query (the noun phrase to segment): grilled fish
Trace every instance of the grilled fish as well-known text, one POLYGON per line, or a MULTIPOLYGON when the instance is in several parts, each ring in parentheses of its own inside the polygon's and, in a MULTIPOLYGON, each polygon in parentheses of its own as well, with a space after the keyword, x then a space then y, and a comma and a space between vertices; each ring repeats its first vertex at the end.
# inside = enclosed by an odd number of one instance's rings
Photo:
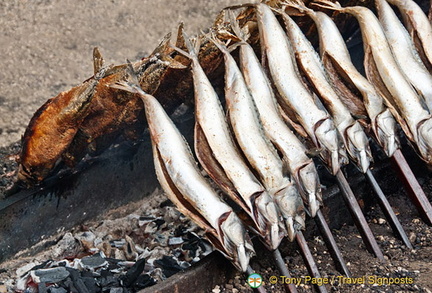
MULTIPOLYGON (((240 65, 245 81, 250 92, 259 114, 259 118, 266 135, 282 155, 283 162, 296 184, 304 203, 313 218, 322 203, 322 198, 318 174, 313 161, 306 154, 306 148, 292 132, 284 122, 278 110, 275 97, 269 81, 252 47, 245 41, 245 37, 238 26, 236 21, 233 18, 231 21, 233 29, 242 41, 239 43, 240 51, 240 65)), ((300 223, 301 219, 298 217, 296 221, 300 223)))
POLYGON ((351 115, 349 109, 345 106, 336 93, 329 82, 321 61, 318 55, 312 45, 307 39, 295 22, 287 14, 282 12, 282 15, 287 29, 287 33, 291 41, 297 62, 300 71, 306 78, 312 86, 315 92, 323 103, 333 120, 342 137, 345 146, 349 155, 360 171, 364 173, 368 170, 372 157, 367 136, 364 131, 359 122, 355 121, 351 115))
POLYGON ((385 98, 389 107, 401 126, 407 136, 414 144, 422 159, 428 163, 432 163, 432 121, 431 116, 427 110, 422 105, 421 100, 412 86, 407 80, 393 56, 383 30, 378 20, 371 10, 365 7, 357 6, 342 8, 339 3, 335 3, 328 1, 316 1, 324 4, 319 6, 325 7, 345 13, 352 14, 359 22, 362 34, 365 54, 364 65, 368 79, 373 83, 375 87, 385 98))
POLYGON ((187 216, 204 229, 208 238, 216 248, 232 261, 235 267, 242 271, 246 271, 250 257, 255 253, 252 244, 241 221, 230 207, 222 201, 201 174, 194 159, 187 143, 160 104, 154 97, 143 92, 137 83, 124 83, 117 83, 114 87, 139 94, 144 102, 146 115, 151 136, 154 160, 157 177, 162 187, 169 198, 183 214, 187 216))
POLYGON ((267 191, 274 199, 278 206, 285 223, 287 229, 289 240, 293 240, 298 230, 305 227, 304 216, 304 207, 301 198, 295 185, 284 171, 282 162, 273 146, 265 135, 258 117, 257 109, 250 94, 242 74, 236 62, 225 45, 214 37, 211 39, 223 53, 225 62, 225 96, 228 116, 235 138, 243 153, 254 170, 258 175, 267 191))
POLYGON ((315 23, 318 31, 319 39, 319 44, 321 59, 331 82, 338 93, 338 95, 354 116, 361 117, 367 114, 370 121, 368 125, 372 135, 389 158, 399 147, 399 142, 396 133, 396 122, 389 109, 385 105, 383 97, 377 92, 372 84, 362 75, 361 75, 353 64, 347 48, 342 36, 333 20, 323 12, 314 11, 303 6, 295 6, 296 9, 303 14, 307 14, 315 23))
POLYGON ((196 54, 199 50, 199 42, 195 43, 196 49, 188 37, 184 34, 185 45, 190 53, 179 51, 190 58, 194 85, 196 122, 195 127, 195 150, 200 163, 209 175, 243 210, 247 212, 253 222, 251 227, 262 238, 269 249, 273 250, 277 248, 284 235, 284 229, 280 225, 278 210, 274 201, 249 168, 235 144, 230 132, 221 103, 218 96, 207 77, 202 69, 196 54))
POLYGON ((424 13, 420 7, 412 0, 386 0, 391 4, 396 6, 400 11, 405 24, 409 31, 416 48, 419 53, 422 60, 430 72, 432 72, 432 27, 427 16, 424 13))
POLYGON ((378 12, 380 22, 384 31, 395 58, 398 63, 405 74, 407 78, 417 91, 420 97, 422 97, 428 108, 429 112, 432 110, 432 76, 427 69, 421 60, 407 31, 398 18, 386 0, 375 0, 376 7, 378 12))
POLYGON ((296 120, 303 126, 310 138, 317 148, 321 150, 320 154, 332 174, 336 174, 339 170, 341 166, 347 163, 347 158, 336 129, 333 122, 326 111, 318 107, 315 103, 314 98, 302 82, 296 67, 291 46, 285 33, 272 11, 270 7, 265 4, 261 3, 256 6, 257 16, 261 45, 268 64, 270 75, 281 98, 280 102, 289 107, 296 116, 296 120))

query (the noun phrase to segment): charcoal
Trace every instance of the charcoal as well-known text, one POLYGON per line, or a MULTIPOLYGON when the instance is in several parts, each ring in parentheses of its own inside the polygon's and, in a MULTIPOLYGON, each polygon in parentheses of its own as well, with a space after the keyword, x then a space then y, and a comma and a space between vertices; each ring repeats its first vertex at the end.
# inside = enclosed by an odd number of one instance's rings
POLYGON ((134 284, 133 289, 136 291, 140 290, 153 285, 156 284, 156 281, 148 275, 147 274, 143 274, 138 277, 134 284))
POLYGON ((47 292, 47 288, 45 284, 46 283, 39 283, 38 286, 38 293, 47 293, 48 291, 47 292))
POLYGON ((165 223, 165 220, 158 218, 160 219, 157 219, 153 222, 156 224, 157 228, 157 229, 161 228, 159 227, 165 223))
POLYGON ((182 237, 170 237, 168 240, 168 245, 179 245, 183 243, 184 241, 182 237))
POLYGON ((111 275, 107 275, 109 276, 100 277, 98 280, 99 285, 102 289, 103 290, 114 287, 120 286, 120 283, 118 279, 111 275))
POLYGON ((145 263, 146 261, 145 259, 141 259, 137 261, 134 266, 133 266, 127 271, 126 275, 122 276, 121 279, 125 287, 131 287, 141 274, 143 271, 145 267, 145 263))
POLYGON ((71 268, 66 268, 69 272, 70 273, 70 277, 73 283, 73 285, 78 293, 90 293, 90 292, 85 285, 78 270, 71 268))
POLYGON ((66 293, 69 292, 65 289, 61 287, 51 287, 48 289, 48 293, 66 293))
POLYGON ((140 227, 151 222, 155 220, 156 218, 152 216, 141 216, 140 218, 139 216, 139 221, 138 223, 140 227))
POLYGON ((119 287, 114 287, 116 288, 111 288, 109 292, 110 293, 122 293, 124 292, 123 288, 119 287))
POLYGON ((119 240, 114 240, 110 241, 111 246, 114 247, 119 248, 123 247, 126 243, 126 240, 124 239, 117 239, 119 240))
POLYGON ((155 266, 160 267, 163 271, 164 275, 168 278, 178 272, 183 270, 183 269, 179 264, 177 260, 172 257, 168 256, 163 256, 162 259, 156 260, 154 261, 155 266))
POLYGON ((105 258, 100 254, 102 253, 98 253, 93 255, 85 257, 81 259, 81 263, 82 267, 88 269, 93 270, 97 268, 103 267, 107 265, 108 265, 108 263, 105 258))
POLYGON ((32 278, 35 283, 56 283, 64 280, 69 276, 69 272, 63 267, 55 267, 57 268, 44 269, 40 269, 31 271, 30 274, 32 278))
POLYGON ((94 277, 82 277, 82 280, 85 286, 89 292, 94 293, 99 292, 101 291, 99 287, 97 285, 96 281, 94 277))

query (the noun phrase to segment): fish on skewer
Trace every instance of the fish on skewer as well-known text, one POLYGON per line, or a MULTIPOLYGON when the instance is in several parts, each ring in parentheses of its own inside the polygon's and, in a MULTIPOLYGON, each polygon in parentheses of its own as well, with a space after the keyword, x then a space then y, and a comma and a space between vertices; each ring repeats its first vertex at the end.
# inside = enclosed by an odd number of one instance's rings
POLYGON ((252 47, 246 42, 246 38, 239 27, 237 22, 232 15, 231 25, 236 35, 241 41, 238 43, 240 48, 240 66, 246 83, 259 114, 259 118, 266 136, 268 137, 282 155, 283 161, 289 173, 297 184, 299 191, 304 203, 313 218, 322 203, 322 196, 318 174, 313 160, 306 155, 306 148, 284 122, 278 110, 276 99, 268 79, 252 47))
POLYGON ((213 42, 223 53, 225 65, 225 97, 228 117, 235 139, 243 153, 254 170, 258 175, 267 191, 274 199, 280 211, 285 223, 290 241, 293 241, 296 233, 305 228, 305 216, 303 203, 295 184, 290 179, 276 150, 265 135, 259 120, 257 110, 241 72, 236 62, 227 47, 213 35, 210 38, 213 42))
POLYGON ((432 72, 432 26, 428 18, 419 6, 412 0, 385 0, 393 5, 397 6, 401 14, 404 21, 405 25, 410 33, 411 37, 420 56, 423 62, 430 72, 432 72))
POLYGON ((428 111, 421 102, 421 99, 406 78, 393 56, 385 35, 377 18, 370 9, 361 6, 343 7, 338 3, 334 3, 329 1, 315 1, 315 4, 322 7, 353 15, 359 22, 362 34, 365 54, 364 65, 367 77, 375 87, 383 96, 386 100, 388 106, 422 159, 428 163, 432 163, 432 121, 431 116, 428 111))
MULTIPOLYGON (((308 213, 313 217, 321 231, 324 239, 326 243, 338 269, 346 275, 351 276, 349 271, 339 249, 319 207, 322 203, 322 198, 319 179, 317 171, 313 162, 306 154, 306 148, 292 132, 285 123, 278 110, 276 99, 269 81, 252 47, 246 42, 247 38, 247 34, 243 32, 233 14, 230 14, 231 18, 230 20, 232 29, 240 42, 237 43, 240 48, 239 56, 240 66, 245 80, 257 109, 259 114, 259 118, 265 133, 282 155, 283 162, 297 185, 308 213)), ((298 241, 300 248, 306 251, 307 247, 304 242, 298 241)), ((312 268, 313 258, 308 259, 306 256, 306 261, 312 268)))
POLYGON ((199 40, 195 43, 196 49, 188 36, 183 33, 184 41, 189 53, 176 48, 180 53, 191 59, 191 65, 194 85, 195 107, 195 150, 199 161, 209 175, 250 217, 252 221, 250 228, 254 230, 264 240, 264 244, 271 250, 276 249, 285 235, 285 229, 281 224, 277 207, 274 201, 246 164, 231 135, 219 97, 205 74, 199 62, 197 54, 199 50, 199 40))
MULTIPOLYGON (((369 123, 365 126, 372 136, 382 148, 386 155, 390 157, 399 147, 399 142, 396 133, 396 122, 389 109, 385 105, 383 97, 376 91, 374 87, 356 68, 353 64, 344 40, 337 26, 329 16, 322 12, 313 10, 308 8, 303 5, 296 5, 290 2, 289 6, 296 9, 296 13, 305 14, 309 16, 315 23, 318 31, 320 54, 322 62, 330 80, 339 96, 354 116, 361 117, 368 116, 369 123)), ((361 119, 364 125, 367 122, 363 119, 361 119)))
POLYGON ((318 107, 312 95, 302 82, 295 64, 294 57, 291 46, 285 33, 272 11, 270 7, 265 4, 261 3, 256 5, 256 10, 260 39, 263 52, 265 56, 271 77, 276 87, 281 98, 280 103, 284 106, 290 108, 296 117, 290 117, 300 122, 303 127, 314 144, 320 151, 321 157, 324 161, 332 174, 336 174, 342 165, 344 165, 348 162, 345 151, 342 146, 341 140, 332 120, 326 111, 318 107))
POLYGON ((408 32, 400 21, 395 13, 386 0, 375 0, 375 2, 380 22, 384 31, 394 56, 400 67, 410 82, 417 91, 419 95, 425 103, 430 113, 432 109, 432 76, 421 60, 410 37, 408 32))
POLYGON ((205 230, 206 235, 215 248, 231 261, 235 267, 244 272, 248 269, 250 257, 255 253, 252 244, 242 223, 230 206, 222 201, 201 174, 194 159, 187 143, 156 98, 147 94, 139 87, 137 83, 119 82, 112 86, 134 93, 139 94, 143 101, 150 132, 155 166, 157 177, 168 198, 175 204, 179 211, 190 218, 205 230))
POLYGON ((93 78, 89 79, 80 85, 66 92, 61 93, 56 97, 49 100, 38 110, 31 120, 22 140, 23 142, 20 158, 20 163, 18 173, 18 181, 28 186, 40 183, 51 171, 57 163, 61 160, 64 150, 73 140, 78 130, 78 127, 89 112, 90 105, 96 91, 96 87, 102 78, 109 74, 110 67, 103 67, 103 59, 98 49, 96 47, 93 52, 94 72, 93 78), (49 141, 56 141, 56 144, 50 144, 49 141), (50 119, 54 116, 57 119, 50 119))
POLYGON ((339 130, 348 154, 361 172, 365 173, 368 169, 371 161, 373 161, 367 136, 359 122, 353 119, 349 110, 340 99, 329 82, 321 61, 318 55, 312 45, 292 18, 282 11, 280 11, 285 23, 288 36, 289 36, 295 55, 299 70, 312 86, 315 92, 331 116, 337 129, 339 130))

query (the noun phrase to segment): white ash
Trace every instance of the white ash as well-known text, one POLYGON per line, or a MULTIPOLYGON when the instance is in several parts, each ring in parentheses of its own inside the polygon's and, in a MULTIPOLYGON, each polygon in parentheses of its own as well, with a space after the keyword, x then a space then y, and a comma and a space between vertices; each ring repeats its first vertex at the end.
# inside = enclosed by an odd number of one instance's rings
MULTIPOLYGON (((98 274, 113 263, 108 260, 115 259, 116 267, 112 268, 111 273, 118 274, 124 274, 140 260, 145 259, 144 270, 142 274, 147 274, 156 281, 163 281, 166 277, 164 270, 169 268, 159 267, 164 258, 174 265, 174 270, 186 268, 212 251, 211 245, 201 239, 203 235, 203 231, 188 219, 182 215, 168 202, 163 192, 157 189, 154 193, 137 203, 132 203, 108 213, 98 222, 88 223, 46 239, 32 248, 22 251, 9 261, 0 264, 0 278, 9 291, 18 290, 26 290, 30 279, 46 273, 50 277, 50 272, 54 273, 59 266, 62 271, 66 268, 92 272, 98 274), (37 254, 30 253, 35 249, 57 239, 56 243, 37 254), (43 265, 43 268, 34 267, 43 265)), ((31 288, 32 292, 38 292, 38 286, 31 288)), ((117 290, 114 286, 112 290, 117 290)))

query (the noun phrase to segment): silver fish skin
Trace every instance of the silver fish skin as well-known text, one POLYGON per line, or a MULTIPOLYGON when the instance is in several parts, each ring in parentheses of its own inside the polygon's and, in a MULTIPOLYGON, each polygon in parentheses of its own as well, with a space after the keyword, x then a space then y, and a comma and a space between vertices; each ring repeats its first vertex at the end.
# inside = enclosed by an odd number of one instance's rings
POLYGON ((346 155, 344 149, 342 148, 338 133, 328 113, 317 106, 311 94, 302 82, 296 67, 291 46, 285 33, 272 11, 266 4, 260 3, 256 7, 258 26, 262 48, 266 56, 271 77, 280 95, 284 101, 297 115, 297 119, 304 128, 317 148, 321 150, 321 156, 328 167, 331 173, 336 174, 342 165, 346 163, 346 155))
POLYGON ((421 56, 423 61, 430 71, 432 70, 432 26, 428 18, 419 6, 412 0, 387 0, 387 2, 391 4, 396 6, 400 11, 405 24, 410 32, 412 38, 415 44, 418 51, 421 52, 421 56))
MULTIPOLYGON (((240 46, 240 64, 243 75, 249 90, 259 113, 259 117, 266 135, 283 155, 283 160, 288 170, 298 187, 304 203, 309 210, 313 218, 322 203, 322 198, 319 179, 317 171, 313 162, 306 154, 306 148, 284 122, 277 108, 277 103, 269 81, 252 47, 244 41, 240 46)), ((303 217, 297 217, 296 222, 301 223, 303 217)), ((301 204, 297 203, 291 207, 293 208, 301 204)), ((294 197, 293 201, 298 201, 294 197)), ((294 215, 294 210, 290 212, 294 215)))
MULTIPOLYGON (((335 9, 343 13, 348 13, 356 17, 360 25, 365 49, 365 62, 366 74, 370 80, 376 80, 375 73, 369 70, 372 66, 376 66, 379 76, 384 84, 389 94, 385 95, 388 104, 395 108, 393 113, 398 119, 400 124, 408 138, 415 144, 422 159, 428 163, 432 163, 432 122, 431 115, 421 104, 420 98, 406 78, 393 56, 385 35, 377 18, 369 8, 358 6, 339 8, 336 5, 335 9)), ((383 91, 376 83, 377 90, 383 91)))
MULTIPOLYGON (((236 202, 241 202, 245 204, 245 210, 250 216, 255 223, 258 229, 258 234, 262 236, 267 246, 271 249, 276 249, 279 245, 284 235, 284 231, 281 231, 277 208, 275 203, 271 197, 243 160, 242 156, 235 145, 228 126, 223 109, 218 96, 203 70, 192 45, 187 36, 185 36, 186 43, 192 63, 191 62, 194 87, 196 124, 202 129, 214 156, 225 172, 227 176, 234 186, 237 193, 242 197, 241 201, 230 194, 236 202)), ((205 164, 202 164, 205 169, 205 164)))
POLYGON ((340 99, 329 82, 321 61, 318 55, 312 45, 291 17, 289 17, 286 13, 282 13, 283 18, 287 29, 287 33, 289 37, 295 53, 296 59, 301 69, 313 86, 318 96, 322 101, 333 120, 342 137, 345 146, 352 160, 361 172, 365 173, 368 169, 370 164, 373 159, 371 153, 368 139, 363 129, 359 123, 353 119, 349 110, 340 99))
POLYGON ((122 88, 139 94, 144 102, 146 115, 151 136, 155 167, 158 179, 167 195, 180 211, 197 223, 201 228, 205 229, 207 234, 211 233, 213 237, 208 239, 213 243, 217 240, 215 247, 223 253, 240 271, 246 271, 250 257, 255 253, 252 244, 241 221, 227 204, 222 201, 200 173, 187 143, 158 101, 152 96, 144 93, 138 86, 132 86, 124 84, 122 88), (184 201, 188 202, 186 206, 184 201))
POLYGON ((269 194, 274 198, 285 221, 289 239, 293 241, 298 228, 304 228, 304 206, 294 184, 289 179, 288 174, 284 174, 282 161, 273 146, 265 135, 259 120, 257 109, 251 96, 242 74, 236 62, 224 44, 215 39, 212 40, 222 52, 224 56, 225 68, 225 97, 227 105, 229 119, 236 139, 241 149, 251 165, 255 169, 269 194), (302 218, 300 221, 294 222, 298 217, 302 218))
POLYGON ((387 156, 391 157, 395 151, 399 148, 399 142, 396 133, 396 122, 390 111, 385 105, 383 97, 378 93, 374 87, 356 68, 353 64, 344 40, 336 25, 330 17, 323 12, 315 11, 303 7, 302 11, 308 15, 315 23, 318 31, 320 52, 321 58, 330 58, 335 62, 337 62, 338 66, 354 85, 359 92, 361 93, 366 110, 371 122, 371 127, 372 133, 377 142, 383 149, 387 156))
POLYGON ((428 108, 429 112, 432 110, 432 76, 421 60, 410 37, 408 32, 398 18, 386 0, 375 0, 376 7, 378 12, 379 19, 395 58, 403 71, 410 82, 423 98, 428 108))

